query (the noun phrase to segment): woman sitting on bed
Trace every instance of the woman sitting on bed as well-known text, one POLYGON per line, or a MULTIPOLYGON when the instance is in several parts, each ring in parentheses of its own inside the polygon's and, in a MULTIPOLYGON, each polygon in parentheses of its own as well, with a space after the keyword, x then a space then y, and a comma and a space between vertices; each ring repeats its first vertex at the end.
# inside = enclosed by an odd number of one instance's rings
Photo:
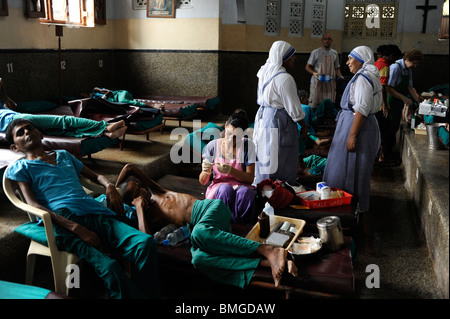
POLYGON ((232 212, 232 220, 234 223, 247 224, 252 224, 256 221, 255 210, 255 201, 256 191, 251 185, 254 179, 254 173, 256 157, 254 142, 244 136, 249 125, 245 110, 238 109, 228 119, 225 126, 224 137, 209 142, 205 148, 203 154, 202 171, 199 176, 199 181, 202 185, 206 185, 209 181, 212 174, 213 178, 206 191, 205 198, 210 199, 221 199, 229 208, 232 212))

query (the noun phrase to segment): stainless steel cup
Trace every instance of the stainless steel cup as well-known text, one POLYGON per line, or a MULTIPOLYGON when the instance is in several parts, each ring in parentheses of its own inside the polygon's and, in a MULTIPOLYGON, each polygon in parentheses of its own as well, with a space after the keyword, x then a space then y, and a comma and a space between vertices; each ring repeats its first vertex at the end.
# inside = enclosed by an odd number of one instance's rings
POLYGON ((340 221, 339 217, 335 216, 328 216, 322 218, 317 221, 317 225, 321 241, 326 247, 332 251, 335 251, 340 249, 344 243, 343 232, 340 221))

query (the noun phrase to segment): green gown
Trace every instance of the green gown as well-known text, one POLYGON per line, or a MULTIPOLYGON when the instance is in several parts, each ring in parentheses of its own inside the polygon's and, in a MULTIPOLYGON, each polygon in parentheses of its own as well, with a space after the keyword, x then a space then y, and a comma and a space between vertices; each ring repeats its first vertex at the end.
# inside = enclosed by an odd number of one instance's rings
POLYGON ((256 242, 231 233, 231 212, 227 206, 219 199, 207 199, 203 200, 197 200, 194 204, 191 216, 191 223, 188 223, 188 227, 191 233, 191 243, 192 265, 209 277, 218 282, 232 285, 244 288, 248 285, 260 261, 260 258, 250 257, 256 251, 260 244, 256 242))

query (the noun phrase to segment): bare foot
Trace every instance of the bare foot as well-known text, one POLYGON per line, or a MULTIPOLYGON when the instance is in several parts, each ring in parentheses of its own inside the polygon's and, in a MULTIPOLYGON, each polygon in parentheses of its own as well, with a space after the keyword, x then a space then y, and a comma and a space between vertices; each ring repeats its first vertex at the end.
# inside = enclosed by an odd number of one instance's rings
POLYGON ((126 121, 122 120, 121 121, 110 123, 107 125, 106 130, 107 132, 111 132, 111 133, 115 131, 120 128, 124 127, 125 126, 125 122, 126 121))
POLYGON ((318 139, 314 142, 319 146, 321 146, 329 144, 331 141, 331 139, 318 139))
POLYGON ((113 139, 120 137, 124 135, 128 127, 124 126, 120 128, 115 130, 112 132, 106 132, 105 134, 108 138, 113 139))
POLYGON ((281 280, 282 275, 286 265, 286 252, 284 248, 261 244, 258 249, 260 253, 267 258, 272 271, 272 275, 275 283, 275 287, 278 287, 281 280))
POLYGON ((295 277, 299 276, 298 275, 298 271, 297 266, 296 266, 294 261, 292 260, 287 260, 287 263, 288 273, 295 277))

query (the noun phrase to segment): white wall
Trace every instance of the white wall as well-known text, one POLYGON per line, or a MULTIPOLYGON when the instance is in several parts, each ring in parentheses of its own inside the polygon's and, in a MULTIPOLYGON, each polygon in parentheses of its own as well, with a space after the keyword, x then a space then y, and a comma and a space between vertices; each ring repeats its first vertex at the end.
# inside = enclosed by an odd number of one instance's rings
MULTIPOLYGON (((343 30, 344 20, 344 8, 345 0, 328 0, 327 5, 327 29, 339 30, 343 30)), ((265 19, 265 0, 245 0, 245 4, 246 24, 251 25, 264 25, 265 19)), ((240 24, 237 21, 237 15, 236 0, 222 0, 222 15, 221 13, 222 24, 240 24)), ((281 27, 288 27, 289 19, 289 8, 290 0, 282 0, 281 27)), ((305 0, 305 28, 311 28, 311 19, 313 6, 311 0, 305 0)))
MULTIPOLYGON (((219 0, 192 0, 192 8, 178 9, 178 1, 176 1, 176 7, 175 18, 219 18, 219 0)), ((107 19, 147 19, 146 14, 146 10, 133 10, 131 0, 107 0, 107 19)), ((235 0, 227 0, 231 2, 235 0)))
MULTIPOLYGON (((416 6, 422 6, 425 4, 425 0, 399 0, 399 12, 397 32, 422 32, 423 19, 422 14, 423 16, 424 11, 416 8, 416 6)), ((442 7, 445 0, 431 0, 429 5, 434 5, 438 8, 428 11, 427 24, 426 33, 437 33, 439 29, 440 25, 440 21, 442 12, 442 7)))

